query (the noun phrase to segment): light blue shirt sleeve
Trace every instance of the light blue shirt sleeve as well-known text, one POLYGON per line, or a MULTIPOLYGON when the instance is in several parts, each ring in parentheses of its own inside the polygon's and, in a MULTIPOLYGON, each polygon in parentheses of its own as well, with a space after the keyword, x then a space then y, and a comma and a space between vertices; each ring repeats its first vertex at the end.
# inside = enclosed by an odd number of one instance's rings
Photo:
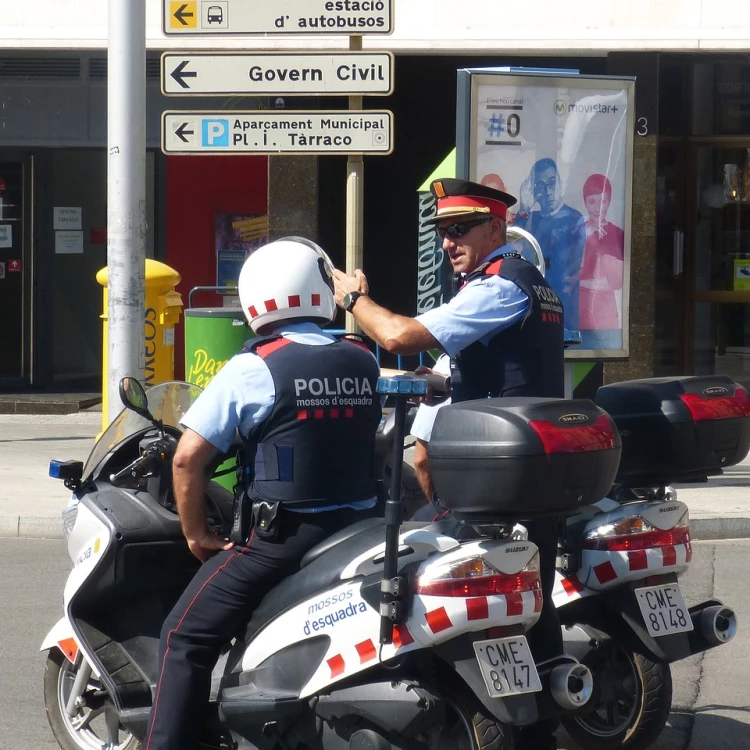
POLYGON ((265 420, 270 414, 275 401, 275 389, 271 373, 262 358, 252 353, 244 353, 235 356, 222 367, 181 420, 182 425, 194 431, 221 451, 226 451, 234 439, 236 429, 244 436, 256 425, 265 420))
POLYGON ((529 309, 529 298, 516 284, 502 277, 492 276, 472 281, 464 287, 448 302, 424 313, 416 318, 437 340, 445 352, 451 357, 478 340, 487 344, 493 335, 521 320, 529 309))

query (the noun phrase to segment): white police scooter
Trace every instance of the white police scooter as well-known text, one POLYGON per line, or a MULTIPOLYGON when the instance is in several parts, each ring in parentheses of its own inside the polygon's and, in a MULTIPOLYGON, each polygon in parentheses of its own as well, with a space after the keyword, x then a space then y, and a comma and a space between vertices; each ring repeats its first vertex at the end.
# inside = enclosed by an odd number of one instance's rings
MULTIPOLYGON (((543 716, 584 706, 593 691, 589 670, 569 656, 536 665, 525 635, 539 617, 542 602, 536 546, 511 540, 512 517, 478 486, 482 498, 475 519, 469 508, 459 534, 445 535, 440 525, 402 524, 399 494, 386 503, 385 519, 368 519, 338 533, 305 554, 298 571, 271 591, 255 612, 245 632, 238 633, 214 671, 209 710, 200 740, 203 748, 362 748, 465 747, 498 750, 513 747, 508 726, 527 724, 543 716)), ((145 734, 158 672, 157 656, 160 626, 198 566, 181 533, 171 487, 171 460, 180 434, 179 421, 200 390, 179 381, 154 386, 147 395, 137 381, 126 377, 119 386, 125 409, 100 438, 86 462, 52 462, 50 472, 74 491, 63 518, 73 568, 64 590, 64 615, 41 644, 48 656, 44 682, 45 705, 54 737, 64 750, 135 749, 145 734)), ((401 467, 406 398, 427 392, 423 377, 379 380, 379 392, 395 396, 399 440, 395 441, 393 466, 401 467)), ((231 494, 209 482, 206 497, 209 519, 223 533, 231 526, 231 494)), ((555 493, 547 493, 541 512, 569 513, 579 500, 559 481, 555 493)), ((487 417, 501 427, 508 415, 501 412, 487 417)), ((550 419, 570 405, 560 401, 547 415, 550 419)), ((393 487, 401 484, 396 468, 393 487)))

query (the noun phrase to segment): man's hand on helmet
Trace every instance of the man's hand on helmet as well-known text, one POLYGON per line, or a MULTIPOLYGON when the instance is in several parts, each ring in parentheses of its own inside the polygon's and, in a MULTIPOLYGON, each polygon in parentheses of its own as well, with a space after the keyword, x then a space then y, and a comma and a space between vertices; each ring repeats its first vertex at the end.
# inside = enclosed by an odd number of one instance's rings
POLYGON ((344 297, 349 293, 356 291, 364 295, 368 294, 369 290, 368 282, 362 270, 356 269, 353 276, 349 276, 345 273, 337 269, 334 269, 333 276, 335 291, 335 301, 338 306, 342 307, 344 297))

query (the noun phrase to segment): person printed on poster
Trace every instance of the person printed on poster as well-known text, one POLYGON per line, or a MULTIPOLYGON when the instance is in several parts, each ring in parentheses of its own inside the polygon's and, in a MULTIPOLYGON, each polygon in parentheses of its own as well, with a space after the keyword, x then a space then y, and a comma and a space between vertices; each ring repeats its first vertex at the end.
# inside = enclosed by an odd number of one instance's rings
POLYGON ((562 180, 555 160, 543 157, 535 163, 520 189, 519 210, 513 224, 530 232, 540 244, 545 259, 547 280, 563 303, 566 332, 579 332, 579 276, 586 239, 585 221, 581 213, 564 202, 562 180))
POLYGON ((604 174, 591 174, 583 185, 583 198, 588 217, 586 221, 586 243, 580 275, 580 324, 587 349, 616 348, 621 345, 621 320, 616 293, 622 289, 624 260, 624 230, 607 220, 607 212, 612 200, 612 184, 604 174))

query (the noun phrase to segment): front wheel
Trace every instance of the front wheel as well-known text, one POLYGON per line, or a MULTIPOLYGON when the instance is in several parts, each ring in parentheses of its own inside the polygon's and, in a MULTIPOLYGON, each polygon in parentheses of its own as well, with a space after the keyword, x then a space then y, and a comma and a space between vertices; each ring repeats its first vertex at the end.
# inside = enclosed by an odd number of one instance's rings
POLYGON ((668 719, 672 701, 672 685, 671 672, 668 664, 653 661, 640 653, 610 640, 584 661, 592 671, 594 682, 594 694, 589 702, 593 709, 585 713, 562 718, 563 725, 573 739, 585 750, 645 750, 658 738, 668 719))
POLYGON ((74 716, 67 715, 66 706, 82 661, 76 667, 56 648, 48 654, 44 677, 44 699, 47 716, 52 732, 59 746, 64 750, 138 750, 141 743, 120 725, 115 709, 108 695, 94 675, 90 676, 76 705, 74 716))

